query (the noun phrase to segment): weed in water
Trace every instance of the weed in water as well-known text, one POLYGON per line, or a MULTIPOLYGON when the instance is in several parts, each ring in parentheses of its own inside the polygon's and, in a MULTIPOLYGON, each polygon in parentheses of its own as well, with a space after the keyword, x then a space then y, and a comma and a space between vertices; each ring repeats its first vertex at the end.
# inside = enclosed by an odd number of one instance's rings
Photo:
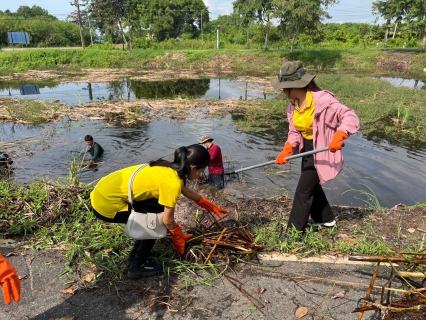
POLYGON ((355 192, 363 196, 367 199, 363 199, 356 196, 355 198, 360 200, 367 204, 369 209, 373 209, 380 210, 381 206, 379 201, 377 197, 371 188, 365 184, 360 184, 364 186, 368 189, 368 191, 360 189, 351 189, 343 192, 342 195, 349 192, 355 192))

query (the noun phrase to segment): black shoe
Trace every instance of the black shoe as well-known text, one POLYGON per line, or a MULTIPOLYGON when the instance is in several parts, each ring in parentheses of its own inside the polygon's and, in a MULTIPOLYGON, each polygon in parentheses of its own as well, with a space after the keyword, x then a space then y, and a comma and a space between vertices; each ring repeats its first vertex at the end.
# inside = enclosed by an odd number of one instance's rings
POLYGON ((155 276, 163 271, 163 266, 154 262, 151 262, 147 261, 147 262, 140 266, 131 266, 129 269, 128 274, 128 278, 133 279, 139 279, 139 278, 155 276))
MULTIPOLYGON (((160 258, 162 254, 158 252, 151 252, 150 256, 146 259, 150 262, 151 262, 155 259, 156 259, 160 258)), ((129 266, 130 267, 132 262, 136 255, 136 253, 131 252, 131 253, 126 261, 127 266, 129 266)))
POLYGON ((326 222, 316 222, 312 219, 310 218, 308 221, 308 226, 319 227, 319 226, 323 226, 329 228, 331 228, 335 226, 336 224, 336 220, 334 219, 332 219, 326 222))

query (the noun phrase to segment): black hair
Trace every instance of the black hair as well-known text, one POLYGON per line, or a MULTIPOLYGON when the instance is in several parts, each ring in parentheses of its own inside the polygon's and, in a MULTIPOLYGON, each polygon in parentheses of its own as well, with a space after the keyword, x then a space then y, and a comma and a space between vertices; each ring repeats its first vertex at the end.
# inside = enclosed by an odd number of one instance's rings
POLYGON ((310 80, 312 81, 304 88, 311 91, 312 92, 317 92, 322 90, 316 83, 314 80, 310 80))
POLYGON ((86 135, 84 138, 85 141, 93 141, 93 137, 90 135, 86 135))
POLYGON ((198 169, 204 168, 208 166, 210 162, 210 154, 202 145, 194 144, 187 147, 181 147, 175 150, 174 154, 174 158, 173 162, 168 161, 161 158, 160 159, 149 162, 150 167, 159 166, 168 167, 173 169, 177 172, 179 177, 185 181, 190 172, 190 166, 193 165, 198 169))

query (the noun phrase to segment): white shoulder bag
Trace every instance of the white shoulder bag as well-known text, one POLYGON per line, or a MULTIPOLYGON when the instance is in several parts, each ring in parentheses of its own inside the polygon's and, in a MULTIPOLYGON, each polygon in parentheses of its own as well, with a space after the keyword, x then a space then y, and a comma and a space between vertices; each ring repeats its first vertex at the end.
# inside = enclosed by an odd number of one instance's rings
POLYGON ((130 237, 137 240, 152 239, 157 239, 165 237, 167 232, 167 229, 163 222, 163 216, 164 212, 159 213, 143 212, 136 212, 133 207, 133 200, 132 187, 134 179, 137 173, 144 168, 147 164, 144 164, 135 171, 131 177, 128 186, 128 200, 131 207, 131 212, 125 228, 125 233, 130 237))

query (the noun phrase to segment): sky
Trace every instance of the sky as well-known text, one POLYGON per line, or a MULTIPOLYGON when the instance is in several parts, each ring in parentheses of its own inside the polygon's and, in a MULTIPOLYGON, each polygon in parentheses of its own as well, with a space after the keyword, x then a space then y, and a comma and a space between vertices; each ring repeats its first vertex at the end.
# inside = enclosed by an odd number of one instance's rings
MULTIPOLYGON (((360 22, 373 23, 376 17, 372 15, 371 10, 372 2, 375 0, 340 0, 340 3, 329 9, 329 12, 332 17, 332 19, 323 22, 335 22, 339 23, 346 22, 360 22)), ((8 9, 14 13, 20 6, 30 6, 37 5, 47 10, 50 14, 55 16, 61 20, 65 20, 69 13, 71 13, 76 8, 70 5, 71 0, 0 0, 0 10, 4 11, 8 9)), ((220 15, 229 14, 232 10, 232 1, 228 0, 204 0, 210 12, 210 19, 214 20, 220 15)))

